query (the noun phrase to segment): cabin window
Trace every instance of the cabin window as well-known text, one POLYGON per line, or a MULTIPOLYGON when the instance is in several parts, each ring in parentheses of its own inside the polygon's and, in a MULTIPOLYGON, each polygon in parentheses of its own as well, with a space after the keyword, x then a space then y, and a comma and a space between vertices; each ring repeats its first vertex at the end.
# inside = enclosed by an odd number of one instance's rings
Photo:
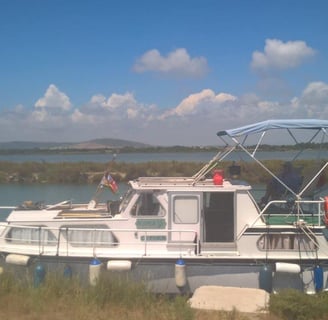
POLYGON ((284 233, 274 234, 276 233, 268 233, 263 235, 258 239, 257 245, 260 250, 284 250, 303 251, 307 251, 311 250, 312 251, 317 249, 317 242, 316 238, 312 235, 289 233, 284 234, 284 233))
POLYGON ((125 195, 124 196, 121 203, 119 210, 119 212, 124 212, 131 200, 135 193, 133 189, 129 189, 125 195))
POLYGON ((42 244, 43 245, 57 245, 57 239, 53 233, 53 232, 43 227, 39 226, 37 227, 11 227, 5 238, 7 242, 15 244, 38 245, 42 244))
POLYGON ((134 216, 163 216, 165 215, 165 211, 163 207, 160 204, 158 200, 155 195, 151 192, 144 192, 139 195, 139 197, 136 202, 131 211, 131 215, 134 216))
POLYGON ((173 219, 174 223, 179 224, 194 224, 198 223, 199 219, 199 198, 194 196, 175 196, 173 205, 174 209, 173 214, 173 219))
POLYGON ((95 247, 93 246, 101 247, 109 247, 117 245, 117 241, 110 229, 108 229, 106 225, 82 225, 80 226, 68 227, 63 227, 60 229, 62 238, 63 236, 72 246, 95 247))

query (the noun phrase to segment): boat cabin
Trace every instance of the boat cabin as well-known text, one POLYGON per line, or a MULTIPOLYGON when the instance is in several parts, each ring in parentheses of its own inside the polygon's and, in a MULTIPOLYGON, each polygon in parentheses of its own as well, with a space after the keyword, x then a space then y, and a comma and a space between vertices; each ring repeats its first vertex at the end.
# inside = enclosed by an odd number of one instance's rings
POLYGON ((135 220, 135 228, 140 229, 165 229, 165 233, 157 236, 152 235, 151 240, 166 241, 170 244, 181 242, 192 242, 201 246, 202 251, 218 248, 236 248, 237 237, 245 230, 246 226, 257 220, 259 224, 265 224, 258 218, 260 212, 258 206, 250 193, 251 187, 245 183, 224 180, 221 185, 215 185, 212 179, 203 180, 196 183, 191 178, 140 178, 130 182, 131 189, 122 201, 120 209, 120 216, 135 220))

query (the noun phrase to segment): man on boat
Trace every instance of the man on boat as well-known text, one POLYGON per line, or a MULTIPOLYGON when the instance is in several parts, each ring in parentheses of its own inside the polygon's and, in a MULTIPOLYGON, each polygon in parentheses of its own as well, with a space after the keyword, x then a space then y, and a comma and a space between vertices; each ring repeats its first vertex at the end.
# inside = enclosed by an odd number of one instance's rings
POLYGON ((286 195, 291 189, 294 193, 298 193, 301 187, 304 178, 300 175, 299 171, 293 167, 291 162, 285 162, 283 165, 282 172, 276 177, 278 178, 273 177, 271 181, 268 183, 265 195, 261 200, 261 204, 265 204, 271 200, 282 199, 284 195, 286 195), (287 186, 290 190, 285 187, 287 186))

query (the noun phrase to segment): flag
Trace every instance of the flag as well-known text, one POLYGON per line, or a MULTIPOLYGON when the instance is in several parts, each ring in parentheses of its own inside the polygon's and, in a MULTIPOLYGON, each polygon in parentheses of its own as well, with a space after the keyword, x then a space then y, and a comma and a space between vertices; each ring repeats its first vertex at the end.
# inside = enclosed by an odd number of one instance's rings
POLYGON ((106 172, 103 177, 100 183, 100 187, 106 187, 110 188, 113 193, 116 193, 118 190, 118 186, 116 182, 108 172, 106 172))

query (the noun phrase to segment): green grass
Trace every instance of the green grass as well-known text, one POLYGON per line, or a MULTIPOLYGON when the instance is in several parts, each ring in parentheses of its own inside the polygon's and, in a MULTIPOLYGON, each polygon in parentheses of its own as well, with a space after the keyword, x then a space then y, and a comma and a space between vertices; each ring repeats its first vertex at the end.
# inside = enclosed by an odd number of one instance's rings
POLYGON ((309 295, 293 290, 287 290, 271 295, 267 313, 255 314, 246 314, 233 310, 229 312, 219 311, 197 310, 193 309, 188 305, 188 296, 180 296, 170 297, 166 295, 156 295, 147 290, 145 284, 129 281, 125 278, 119 278, 112 273, 104 273, 95 286, 82 285, 77 278, 68 279, 55 273, 47 274, 45 281, 39 286, 35 287, 30 276, 17 278, 14 273, 6 271, 0 275, 0 319, 21 320, 33 320, 40 319, 55 320, 72 319, 87 320, 91 319, 100 320, 116 319, 149 320, 270 320, 328 320, 328 293, 323 292, 315 295, 309 295))
MULTIPOLYGON (((0 319, 21 320, 33 320, 40 319, 55 320, 72 319, 87 320, 92 319, 97 320, 120 319, 143 320, 216 320, 241 320, 254 319, 235 310, 230 312, 195 310, 190 308, 187 296, 180 296, 170 297, 166 295, 156 295, 147 290, 143 284, 120 279, 109 273, 103 275, 95 286, 82 285, 77 278, 67 279, 54 273, 48 274, 44 283, 37 287, 33 286, 33 281, 26 276, 26 278, 18 280, 13 273, 7 271, 0 275, 0 319)), ((255 319, 265 319, 257 317, 255 319)))
POLYGON ((270 313, 274 314, 279 317, 279 319, 287 320, 291 319, 296 320, 323 320, 328 319, 328 293, 324 292, 314 295, 307 295, 298 291, 294 290, 285 290, 279 294, 271 296, 269 309, 270 313))
POLYGON ((186 297, 180 297, 172 300, 165 296, 157 296, 149 292, 142 283, 129 282, 108 276, 101 277, 96 286, 89 286, 81 285, 78 279, 74 278, 70 279, 66 279, 56 274, 48 274, 44 283, 36 288, 30 280, 18 281, 12 273, 5 273, 0 276, 0 319, 62 319, 66 318, 75 319, 153 319, 154 314, 158 320, 165 319, 180 319, 184 320, 193 319, 193 312, 186 302, 186 297))

